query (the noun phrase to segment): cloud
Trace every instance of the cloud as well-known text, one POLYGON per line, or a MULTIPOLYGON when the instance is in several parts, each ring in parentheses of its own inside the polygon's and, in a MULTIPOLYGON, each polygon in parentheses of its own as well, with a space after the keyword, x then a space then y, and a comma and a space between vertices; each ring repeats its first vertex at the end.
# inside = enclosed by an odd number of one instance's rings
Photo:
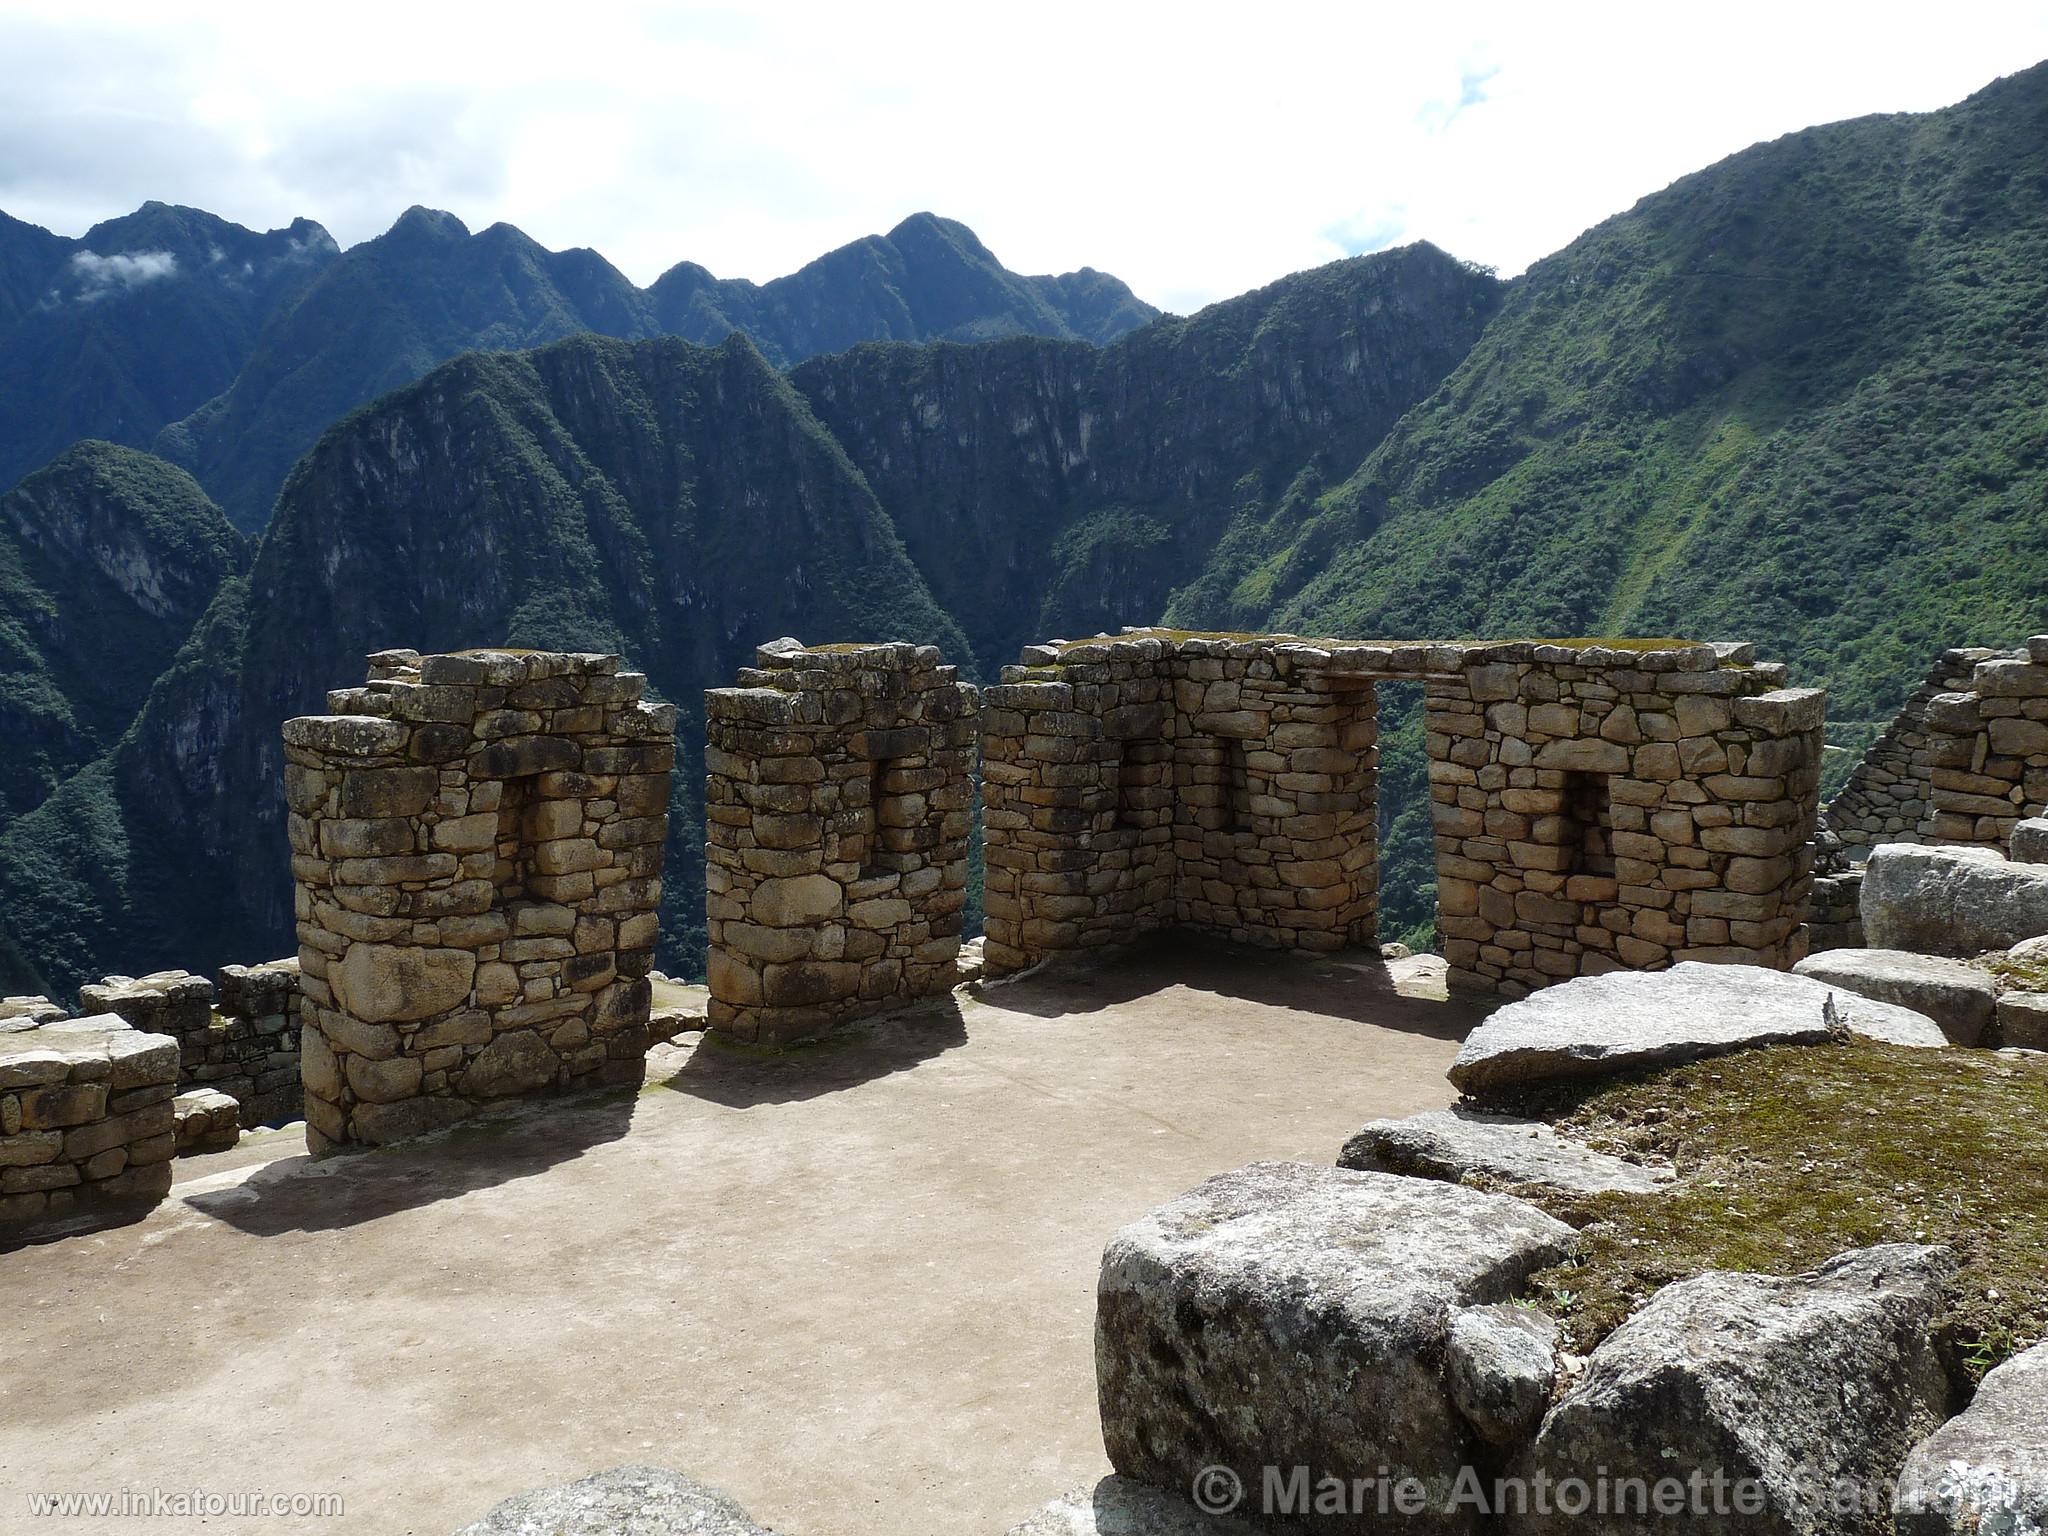
POLYGON ((410 203, 450 209, 474 229, 507 220, 550 247, 593 246, 642 284, 685 258, 721 274, 766 279, 923 208, 964 220, 1014 269, 1114 271, 1150 300, 1182 311, 1358 249, 1422 239, 1511 274, 1673 179, 1760 140, 1847 115, 1935 108, 2048 55, 2048 9, 2034 0, 1951 0, 1935 22, 1917 2, 1871 0, 1848 28, 1831 8, 1729 0, 1703 28, 1694 10, 1592 1, 1566 9, 1480 0, 1432 9, 1271 0, 1251 11, 1190 0, 1174 7, 1039 0, 1026 27, 1010 11, 943 0, 789 0, 770 8, 733 0, 591 0, 565 25, 558 5, 505 0, 486 29, 467 7, 361 0, 342 29, 323 12, 225 0, 0 0, 0 209, 69 234, 151 198, 203 207, 259 229, 313 217, 348 245, 381 232, 410 203))
POLYGON ((177 256, 169 251, 128 252, 103 255, 88 251, 78 251, 70 259, 70 273, 77 286, 73 297, 80 302, 94 302, 109 295, 175 276, 177 269, 177 256))

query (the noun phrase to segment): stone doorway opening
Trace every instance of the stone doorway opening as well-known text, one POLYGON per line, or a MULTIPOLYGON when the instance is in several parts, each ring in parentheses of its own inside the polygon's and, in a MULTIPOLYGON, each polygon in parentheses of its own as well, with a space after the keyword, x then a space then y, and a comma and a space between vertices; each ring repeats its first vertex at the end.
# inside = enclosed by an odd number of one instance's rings
POLYGON ((1432 811, 1432 791, 1423 720, 1424 685, 1421 681, 1382 680, 1375 685, 1378 701, 1378 787, 1376 813, 1380 880, 1378 909, 1380 941, 1403 943, 1418 953, 1442 951, 1439 927, 1438 857, 1432 811))

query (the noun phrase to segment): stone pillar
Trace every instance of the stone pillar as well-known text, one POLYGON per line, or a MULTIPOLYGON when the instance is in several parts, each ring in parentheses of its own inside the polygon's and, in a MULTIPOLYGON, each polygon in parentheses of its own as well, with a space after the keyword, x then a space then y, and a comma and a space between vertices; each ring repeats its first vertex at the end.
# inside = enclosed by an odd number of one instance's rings
POLYGON ((955 985, 966 884, 978 696, 932 648, 899 643, 805 648, 793 640, 763 647, 736 687, 706 691, 706 794, 709 1023, 735 1038, 777 1045, 816 1034, 839 1021, 905 1000, 947 992, 955 985))
POLYGON ((330 713, 285 722, 286 787, 300 950, 305 1106, 311 1150, 389 1142, 459 1120, 487 1102, 603 1081, 637 1080, 649 1039, 649 971, 656 941, 674 740, 675 708, 641 702, 645 680, 609 656, 489 650, 425 656, 403 650, 372 656, 369 685, 329 694, 330 713))

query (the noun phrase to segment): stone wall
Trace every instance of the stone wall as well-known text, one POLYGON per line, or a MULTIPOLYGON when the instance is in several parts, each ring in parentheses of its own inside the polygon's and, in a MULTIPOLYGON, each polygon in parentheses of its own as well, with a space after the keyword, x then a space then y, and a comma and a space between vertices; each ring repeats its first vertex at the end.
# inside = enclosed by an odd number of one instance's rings
POLYGON ((1804 924, 1817 815, 1824 695, 1815 690, 1780 690, 1783 668, 1750 664, 1748 647, 1687 646, 1638 651, 1523 644, 1469 648, 1457 675, 1426 685, 1425 714, 1437 847, 1440 928, 1453 982, 1514 994, 1569 977, 1701 959, 1787 968, 1806 954, 1804 924))
POLYGON ((0 1022, 0 1228, 74 1214, 83 1206, 153 1204, 168 1194, 176 1145, 172 1102, 181 1061, 178 1041, 168 1036, 139 1032, 118 1016, 107 1014, 71 1020, 39 1021, 34 1015, 45 1010, 23 1010, 0 1022))
POLYGON ((645 680, 608 656, 494 650, 425 656, 399 650, 372 656, 369 686, 329 694, 330 715, 290 719, 283 727, 303 999, 302 1060, 309 1147, 317 1153, 340 1145, 388 1142, 460 1119, 487 1101, 639 1076, 649 1037, 649 971, 656 939, 676 711, 640 701, 645 680))
POLYGON ((1015 970, 1051 953, 1126 942, 1146 931, 1179 925, 1266 947, 1331 950, 1373 939, 1376 913, 1376 713, 1371 682, 1314 665, 1318 652, 1277 642, 1133 633, 1121 638, 1032 649, 982 696, 986 961, 992 974, 1015 970))
POLYGON ((1930 764, 1926 813, 1918 829, 1919 841, 2005 847, 2017 823, 2048 811, 2048 635, 2031 638, 2023 651, 1985 656, 1972 666, 1967 686, 1938 694, 1928 700, 1924 711, 1930 764))
POLYGON ((977 701, 935 649, 900 643, 806 648, 791 639, 763 647, 736 687, 706 691, 706 850, 709 1022, 724 1033, 754 1042, 781 1043, 815 1034, 833 1023, 898 1001, 947 992, 955 984, 966 883, 977 701))
POLYGON ((1031 649, 982 699, 989 970, 1000 975, 1059 952, 1120 942, 1150 928, 1181 925, 1251 943, 1322 950, 1374 937, 1376 740, 1374 682, 1423 681, 1442 935, 1454 982, 1512 995, 1575 975, 1701 959, 1788 966, 1804 955, 1803 917, 1811 870, 1824 696, 1782 687, 1784 672, 1735 645, 1376 644, 1132 631, 1119 638, 1031 649))
POLYGON ((1930 809, 1935 741, 1927 721, 1927 707, 1937 696, 1968 690, 1976 665, 2001 653, 1981 648, 1947 649, 1823 811, 1822 823, 1855 859, 1866 858, 1870 847, 1887 842, 1917 842, 1930 809))
POLYGON ((85 1012, 117 1014, 138 1030, 171 1036, 181 1047, 180 1090, 212 1089, 237 1102, 240 1126, 280 1125, 302 1118, 298 1005, 298 960, 294 958, 251 967, 227 966, 219 973, 218 986, 186 971, 164 971, 140 978, 110 976, 80 989, 80 1005, 85 1012))

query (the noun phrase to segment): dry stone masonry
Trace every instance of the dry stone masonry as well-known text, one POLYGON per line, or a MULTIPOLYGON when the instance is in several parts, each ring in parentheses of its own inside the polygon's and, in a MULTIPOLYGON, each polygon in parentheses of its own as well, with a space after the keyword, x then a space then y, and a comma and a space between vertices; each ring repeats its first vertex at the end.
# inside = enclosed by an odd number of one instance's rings
POLYGON ((2035 636, 2014 652, 1962 648, 1948 650, 1827 808, 1824 824, 1851 851, 1862 855, 1881 842, 1927 842, 2005 847, 2020 822, 2048 810, 2048 636, 2035 636))
POLYGON ((982 696, 986 963, 992 975, 1014 971, 1052 953, 1122 943, 1152 930, 1179 925, 1266 947, 1335 950, 1374 938, 1377 894, 1377 724, 1370 676, 1329 661, 1329 653, 1272 639, 1241 640, 1136 632, 1114 639, 1033 648, 982 696))
POLYGON ((1786 967, 1805 955, 1804 914, 1812 868, 1824 694, 1782 688, 1783 668, 1754 663, 1748 646, 1677 643, 1380 644, 1131 631, 1120 638, 1034 648, 983 696, 987 960, 992 975, 1171 924, 1276 947, 1335 948, 1373 938, 1376 882, 1376 681, 1422 681, 1436 840, 1440 929, 1453 983, 1514 995, 1577 975, 1709 959, 1786 967))
MULTIPOLYGON (((230 965, 220 970, 217 985, 185 971, 164 971, 140 978, 112 975, 79 990, 84 1012, 117 1014, 138 1030, 172 1036, 180 1044, 180 1090, 210 1090, 233 1101, 241 1128, 284 1124, 302 1117, 298 1005, 298 960, 294 958, 253 966, 230 965)), ((209 1119, 207 1132, 193 1131, 193 1137, 218 1139, 209 1119)), ((218 1107, 211 1099, 204 1101, 208 1118, 218 1107)))
POLYGON ((171 1036, 139 1032, 117 1015, 105 1014, 76 1019, 32 1019, 43 1010, 22 1010, 0 1025, 0 1230, 82 1212, 80 1208, 152 1205, 168 1194, 176 1145, 173 1103, 180 1065, 180 1043, 171 1036))
POLYGON ((736 687, 706 691, 706 857, 710 1024, 731 1036, 761 1043, 786 1043, 891 1003, 947 992, 956 984, 967 879, 977 695, 932 648, 899 643, 810 647, 788 639, 762 647, 736 687))
POLYGON ((532 651, 471 651, 437 656, 394 650, 371 656, 369 685, 329 694, 330 715, 290 719, 283 727, 303 999, 303 1077, 310 1149, 384 1143, 456 1121, 488 1101, 638 1076, 649 1041, 650 985, 674 749, 674 707, 643 702, 644 676, 619 671, 617 657, 532 651))

